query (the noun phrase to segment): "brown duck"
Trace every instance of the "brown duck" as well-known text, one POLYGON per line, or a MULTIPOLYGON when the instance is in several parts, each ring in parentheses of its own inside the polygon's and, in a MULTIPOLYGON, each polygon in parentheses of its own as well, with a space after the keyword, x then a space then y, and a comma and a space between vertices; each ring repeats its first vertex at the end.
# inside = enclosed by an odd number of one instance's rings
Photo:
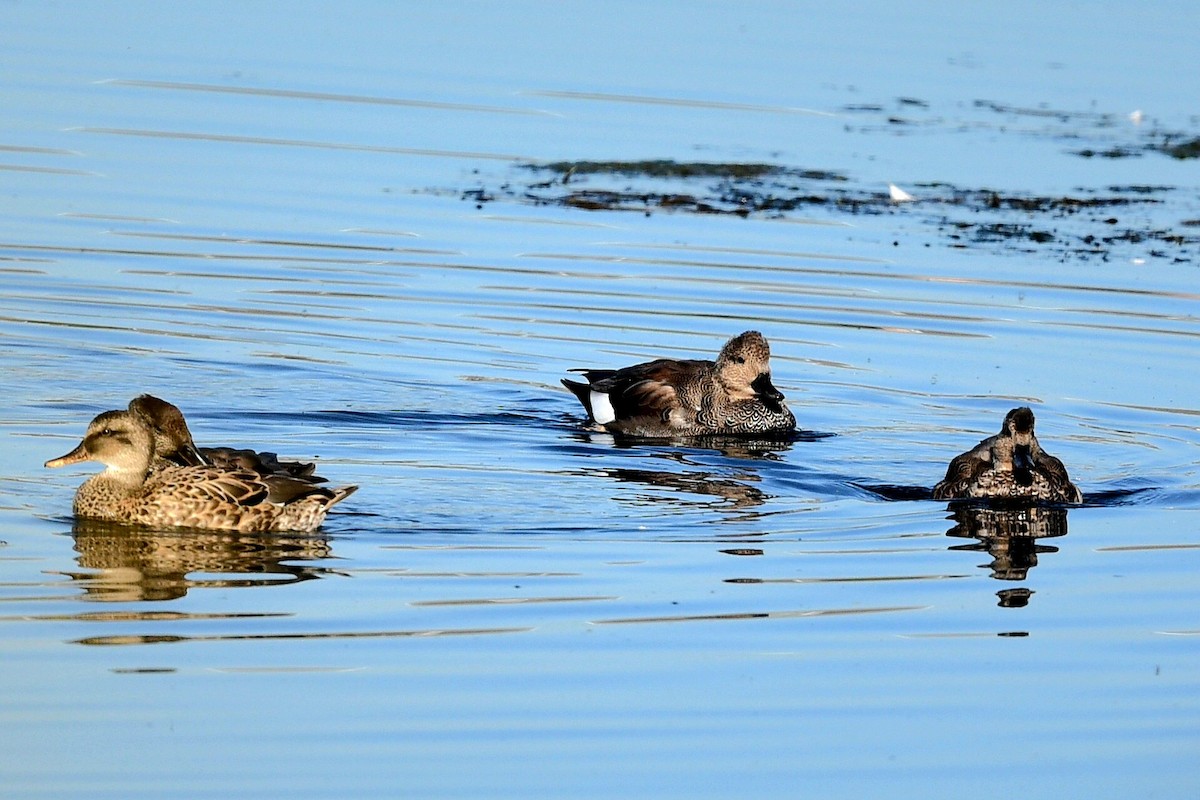
POLYGON ((944 479, 933 487, 933 498, 940 500, 967 498, 990 498, 1075 503, 1082 503, 1082 493, 1070 480, 1063 462, 1043 450, 1034 432, 1035 415, 1028 407, 1019 407, 1007 413, 1000 433, 983 440, 971 450, 956 457, 951 461, 944 479))
POLYGON ((253 471, 212 466, 155 465, 155 432, 145 416, 129 410, 104 412, 92 421, 82 442, 71 452, 46 462, 46 467, 58 467, 91 460, 105 464, 105 471, 91 477, 79 487, 74 500, 74 513, 79 517, 155 527, 185 527, 244 531, 312 531, 321 525, 328 510, 356 490, 356 486, 331 488, 285 476, 261 475, 253 471))
POLYGON ((727 341, 715 361, 660 359, 615 370, 599 369, 573 370, 585 376, 587 383, 562 379, 562 383, 578 398, 594 424, 612 433, 631 437, 668 438, 734 434, 786 434, 795 430, 796 419, 784 403, 784 396, 771 381, 769 345, 761 333, 749 330, 727 341))

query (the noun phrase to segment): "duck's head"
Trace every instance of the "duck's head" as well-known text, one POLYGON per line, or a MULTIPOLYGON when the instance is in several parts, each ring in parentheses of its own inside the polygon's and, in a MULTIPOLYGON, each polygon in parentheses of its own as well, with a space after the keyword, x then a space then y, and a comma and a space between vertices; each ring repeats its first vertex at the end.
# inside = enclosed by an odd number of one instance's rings
POLYGON ((153 435, 146 421, 139 415, 126 411, 108 411, 99 415, 91 422, 81 443, 69 453, 46 462, 45 466, 51 468, 65 466, 91 460, 104 464, 108 472, 140 481, 147 472, 153 452, 153 435))
POLYGON ((782 411, 782 403, 785 397, 772 383, 770 371, 770 348, 764 336, 756 331, 747 331, 729 340, 722 349, 716 361, 716 368, 719 379, 735 400, 759 399, 767 408, 777 413, 782 411))
POLYGON ((179 408, 168 402, 148 394, 144 394, 137 397, 129 403, 128 410, 144 418, 153 432, 155 454, 160 458, 186 465, 206 465, 206 461, 197 450, 183 414, 179 408))
POLYGON ((1034 453, 1037 443, 1034 433, 1035 416, 1029 407, 1019 407, 1009 411, 1005 418, 1001 434, 1011 442, 1009 448, 1012 471, 1020 477, 1034 468, 1034 453))

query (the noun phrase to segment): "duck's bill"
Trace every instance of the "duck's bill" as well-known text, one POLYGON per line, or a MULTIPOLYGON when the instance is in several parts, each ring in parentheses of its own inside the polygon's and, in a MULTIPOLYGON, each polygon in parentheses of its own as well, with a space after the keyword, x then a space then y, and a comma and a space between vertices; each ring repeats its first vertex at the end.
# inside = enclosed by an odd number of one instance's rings
POLYGON ((210 466, 209 462, 192 444, 186 444, 177 451, 179 459, 187 466, 210 466))
POLYGON ((1032 457, 1031 448, 1027 445, 1015 445, 1013 453, 1013 473, 1016 483, 1021 486, 1028 486, 1032 485, 1034 478, 1033 474, 1034 462, 1032 457))
POLYGON ((44 466, 48 468, 55 468, 78 463, 89 460, 89 456, 82 443, 73 450, 62 456, 46 461, 44 466))
POLYGON ((1027 445, 1023 445, 1017 444, 1013 450, 1013 469, 1029 471, 1033 469, 1035 465, 1032 455, 1031 447, 1027 445))
POLYGON ((782 411, 782 401, 786 398, 773 384, 769 373, 762 373, 751 383, 751 387, 766 407, 772 411, 778 413, 782 411))

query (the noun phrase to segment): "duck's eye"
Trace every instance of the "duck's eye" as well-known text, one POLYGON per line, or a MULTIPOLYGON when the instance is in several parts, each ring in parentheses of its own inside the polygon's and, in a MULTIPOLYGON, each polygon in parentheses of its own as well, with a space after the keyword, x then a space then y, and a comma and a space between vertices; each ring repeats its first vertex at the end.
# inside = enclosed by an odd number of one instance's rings
POLYGON ((735 356, 734 361, 739 364, 744 364, 747 362, 746 361, 745 357, 739 356, 735 356))

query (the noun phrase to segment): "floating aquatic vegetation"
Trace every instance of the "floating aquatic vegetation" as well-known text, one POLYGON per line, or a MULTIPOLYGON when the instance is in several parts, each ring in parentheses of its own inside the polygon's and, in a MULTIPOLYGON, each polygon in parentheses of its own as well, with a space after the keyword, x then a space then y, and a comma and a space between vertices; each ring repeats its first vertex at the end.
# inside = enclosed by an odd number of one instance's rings
POLYGON ((803 209, 806 214, 827 216, 900 214, 925 222, 949 247, 997 247, 1020 253, 1054 247, 1063 258, 1111 258, 1119 246, 1138 245, 1136 257, 1166 258, 1178 262, 1192 262, 1200 240, 1187 220, 1179 223, 1183 231, 1149 225, 1146 210, 1178 198, 1176 187, 1138 184, 1079 190, 1067 195, 1024 194, 935 182, 910 184, 912 192, 884 185, 859 185, 843 172, 758 162, 682 162, 664 158, 626 161, 581 160, 521 164, 519 169, 540 179, 524 182, 512 178, 494 189, 483 187, 462 191, 462 197, 481 207, 488 202, 507 201, 594 211, 638 212, 647 215, 662 212, 782 218, 803 209))

